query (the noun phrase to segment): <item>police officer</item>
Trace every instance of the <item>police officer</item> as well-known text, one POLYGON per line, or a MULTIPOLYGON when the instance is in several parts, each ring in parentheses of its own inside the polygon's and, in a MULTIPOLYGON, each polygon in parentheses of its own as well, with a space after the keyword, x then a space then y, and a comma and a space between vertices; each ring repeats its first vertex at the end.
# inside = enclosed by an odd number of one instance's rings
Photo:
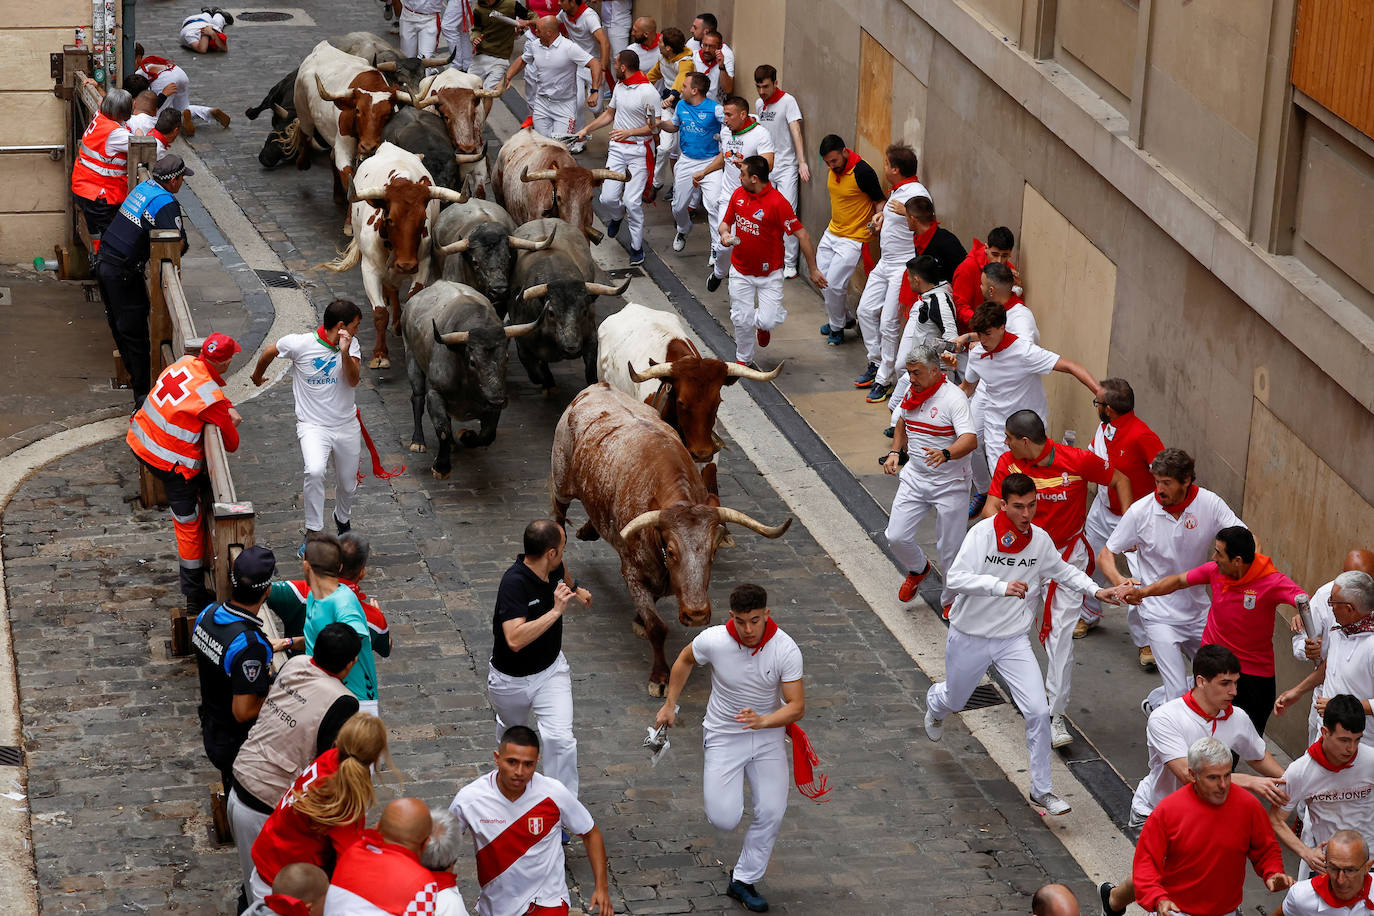
POLYGON ((267 596, 276 566, 273 552, 259 545, 245 548, 236 559, 231 570, 231 600, 206 607, 197 617, 191 638, 196 652, 202 702, 198 708, 205 751, 212 764, 221 772, 226 793, 233 785, 233 763, 256 719, 271 685, 270 663, 274 652, 258 613, 267 596))
POLYGON ((180 588, 186 597, 188 613, 196 614, 214 599, 204 585, 204 536, 200 524, 199 493, 205 484, 203 438, 204 425, 211 422, 220 429, 226 451, 235 452, 239 443, 237 425, 242 419, 222 389, 224 374, 240 345, 228 336, 218 332, 207 337, 199 354, 181 358, 162 372, 148 397, 131 419, 125 442, 153 475, 163 482, 174 522, 180 571, 180 588))
POLYGON ((183 254, 188 246, 178 203, 173 195, 181 188, 185 176, 194 174, 178 155, 168 154, 158 160, 152 171, 152 178, 136 186, 128 195, 104 232, 94 271, 113 338, 130 377, 136 408, 141 406, 151 386, 151 367, 148 317, 150 306, 144 274, 150 251, 150 232, 155 229, 177 229, 181 234, 183 254))

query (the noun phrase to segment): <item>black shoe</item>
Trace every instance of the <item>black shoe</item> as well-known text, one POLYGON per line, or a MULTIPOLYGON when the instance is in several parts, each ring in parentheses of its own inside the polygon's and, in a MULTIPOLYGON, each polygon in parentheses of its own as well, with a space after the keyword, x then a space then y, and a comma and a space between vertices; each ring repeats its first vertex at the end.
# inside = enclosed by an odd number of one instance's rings
POLYGON ((895 431, 895 426, 888 426, 883 432, 884 436, 890 439, 894 437, 895 431))
POLYGON ((212 14, 217 13, 224 17, 224 22, 226 26, 232 26, 234 23, 234 18, 228 11, 221 8, 216 7, 211 9, 212 14))
POLYGON ((887 400, 891 392, 892 386, 889 384, 875 384, 870 387, 869 392, 865 399, 869 403, 879 403, 887 400))
POLYGON ((1122 916, 1126 913, 1125 909, 1118 910, 1111 907, 1110 902, 1110 892, 1114 889, 1115 885, 1108 883, 1103 883, 1099 886, 1099 890, 1101 905, 1101 913, 1105 916, 1122 916))
POLYGON ((727 896, 740 902, 749 910, 753 912, 766 912, 769 908, 768 903, 764 897, 757 892, 754 885, 736 880, 732 880, 727 889, 727 896))
POLYGON ((718 290, 722 282, 722 278, 716 275, 713 270, 709 273, 706 285, 709 292, 714 292, 718 290))
POLYGON ((342 535, 351 531, 351 522, 347 521, 340 521, 337 517, 337 515, 333 515, 338 535, 342 535))
POLYGON ((618 234, 622 225, 622 219, 611 219, 606 225, 606 235, 611 238, 615 238, 618 234))

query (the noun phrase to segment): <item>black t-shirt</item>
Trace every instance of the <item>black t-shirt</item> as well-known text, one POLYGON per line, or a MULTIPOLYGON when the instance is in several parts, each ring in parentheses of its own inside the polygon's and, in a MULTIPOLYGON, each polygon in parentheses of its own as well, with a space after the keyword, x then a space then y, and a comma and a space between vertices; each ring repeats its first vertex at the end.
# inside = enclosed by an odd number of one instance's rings
POLYGON ((555 662, 561 650, 563 620, 559 618, 547 630, 518 652, 511 649, 505 639, 503 623, 509 620, 536 620, 552 610, 555 603, 554 594, 557 583, 563 580, 565 573, 562 564, 552 571, 547 583, 524 563, 524 555, 520 554, 503 576, 498 590, 493 623, 494 644, 491 659, 492 665, 503 674, 516 677, 529 676, 545 670, 555 662))

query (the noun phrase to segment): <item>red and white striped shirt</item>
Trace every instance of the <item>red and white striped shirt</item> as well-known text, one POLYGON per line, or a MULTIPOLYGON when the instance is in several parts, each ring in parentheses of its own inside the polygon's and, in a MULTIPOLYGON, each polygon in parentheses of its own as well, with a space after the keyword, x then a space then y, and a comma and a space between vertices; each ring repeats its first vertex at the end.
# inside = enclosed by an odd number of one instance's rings
POLYGON ((964 434, 977 432, 972 422, 968 399, 957 385, 944 381, 933 395, 918 406, 898 413, 905 430, 909 460, 900 473, 905 482, 925 488, 943 486, 964 480, 969 472, 970 456, 945 462, 935 469, 925 465, 923 448, 943 449, 950 448, 958 437, 964 434))

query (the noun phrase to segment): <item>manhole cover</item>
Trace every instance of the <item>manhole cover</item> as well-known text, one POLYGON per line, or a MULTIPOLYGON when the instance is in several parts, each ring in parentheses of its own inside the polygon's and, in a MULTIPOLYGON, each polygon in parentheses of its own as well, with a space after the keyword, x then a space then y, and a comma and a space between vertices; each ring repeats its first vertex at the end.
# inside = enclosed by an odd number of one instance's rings
POLYGON ((281 272, 265 270, 254 271, 267 287, 285 289, 296 289, 300 288, 298 283, 291 274, 281 272))
POLYGON ((964 710, 974 710, 1003 704, 1005 701, 993 686, 984 684, 976 688, 965 705, 964 710))
POLYGON ((289 13, 274 11, 260 10, 262 11, 244 11, 238 14, 236 18, 247 21, 254 22, 278 22, 291 20, 294 16, 289 13))

